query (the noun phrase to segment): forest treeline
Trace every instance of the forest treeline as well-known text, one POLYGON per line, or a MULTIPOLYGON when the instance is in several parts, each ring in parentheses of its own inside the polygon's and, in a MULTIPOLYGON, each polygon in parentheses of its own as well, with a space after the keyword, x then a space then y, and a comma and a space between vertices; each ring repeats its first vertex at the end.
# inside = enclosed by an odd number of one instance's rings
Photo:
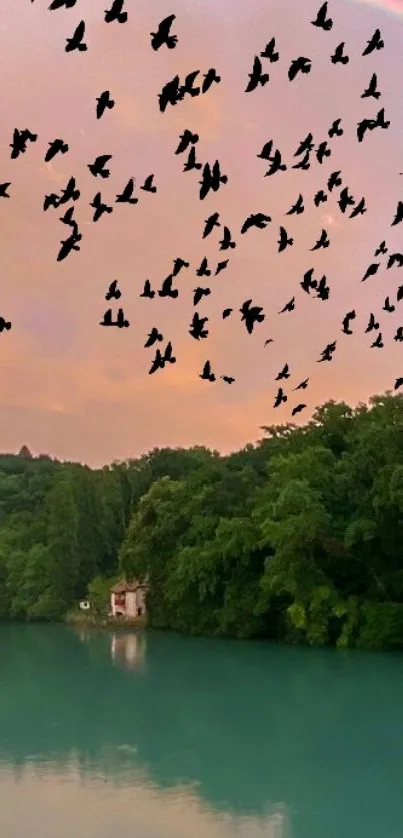
POLYGON ((403 648, 403 396, 387 393, 355 408, 331 401, 317 409, 306 426, 282 425, 262 428, 265 438, 225 457, 200 446, 189 449, 155 449, 143 456, 96 469, 43 456, 33 457, 24 445, 18 455, 0 454, 0 617, 4 619, 37 619, 60 620, 88 594, 100 611, 111 581, 123 575, 148 579, 149 625, 192 633, 244 638, 265 637, 288 642, 370 648, 403 648))

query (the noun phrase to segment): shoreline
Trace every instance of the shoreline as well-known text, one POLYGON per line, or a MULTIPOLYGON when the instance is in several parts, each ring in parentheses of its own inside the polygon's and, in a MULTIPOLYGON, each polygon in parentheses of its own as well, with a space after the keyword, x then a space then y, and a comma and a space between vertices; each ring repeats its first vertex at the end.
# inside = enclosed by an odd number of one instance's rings
POLYGON ((70 625, 91 628, 103 628, 112 630, 125 629, 145 629, 147 626, 147 621, 145 616, 135 618, 117 617, 103 617, 92 615, 76 613, 71 613, 66 615, 63 621, 65 624, 70 625))

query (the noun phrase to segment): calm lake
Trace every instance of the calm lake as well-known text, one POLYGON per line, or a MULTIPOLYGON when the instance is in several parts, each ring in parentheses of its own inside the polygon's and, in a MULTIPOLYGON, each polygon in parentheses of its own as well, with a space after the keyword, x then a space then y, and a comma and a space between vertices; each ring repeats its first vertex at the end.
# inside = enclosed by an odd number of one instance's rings
POLYGON ((231 838, 403 838, 403 655, 362 653, 275 646, 261 642, 220 641, 186 638, 167 633, 108 633, 45 625, 0 625, 0 835, 4 838, 231 838))

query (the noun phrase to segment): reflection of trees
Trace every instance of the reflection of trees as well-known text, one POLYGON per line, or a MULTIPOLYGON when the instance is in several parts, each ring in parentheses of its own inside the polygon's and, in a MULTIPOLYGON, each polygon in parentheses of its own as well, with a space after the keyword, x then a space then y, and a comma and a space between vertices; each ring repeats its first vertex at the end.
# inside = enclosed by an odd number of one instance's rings
POLYGON ((137 668, 144 660, 146 649, 146 635, 142 632, 133 632, 126 633, 120 632, 115 632, 111 634, 111 657, 118 665, 130 668, 137 668))
POLYGON ((85 644, 73 630, 52 626, 9 626, 1 627, 2 650, 0 704, 0 759, 21 767, 31 755, 63 766, 76 754, 82 776, 103 773, 114 783, 130 783, 139 772, 161 787, 197 782, 197 792, 211 807, 240 815, 265 816, 279 800, 290 810, 296 838, 321 838, 321 830, 315 831, 315 812, 322 812, 321 827, 328 816, 327 838, 346 833, 346 824, 353 834, 362 834, 364 817, 366 838, 395 833, 402 791, 400 776, 402 748, 393 723, 400 719, 403 679, 393 656, 274 646, 258 642, 196 640, 158 632, 147 633, 147 654, 134 670, 111 665, 109 632, 94 632, 85 644), (369 794, 377 764, 381 764, 376 795, 369 794))

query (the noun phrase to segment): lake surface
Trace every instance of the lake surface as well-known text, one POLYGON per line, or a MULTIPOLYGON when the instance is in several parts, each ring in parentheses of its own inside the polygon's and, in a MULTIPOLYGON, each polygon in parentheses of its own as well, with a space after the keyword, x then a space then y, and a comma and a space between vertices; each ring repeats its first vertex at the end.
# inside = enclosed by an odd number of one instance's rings
POLYGON ((244 838, 403 838, 403 655, 361 653, 276 646, 265 643, 194 639, 161 632, 131 633, 90 632, 61 626, 0 625, 0 836, 9 838, 244 838))

